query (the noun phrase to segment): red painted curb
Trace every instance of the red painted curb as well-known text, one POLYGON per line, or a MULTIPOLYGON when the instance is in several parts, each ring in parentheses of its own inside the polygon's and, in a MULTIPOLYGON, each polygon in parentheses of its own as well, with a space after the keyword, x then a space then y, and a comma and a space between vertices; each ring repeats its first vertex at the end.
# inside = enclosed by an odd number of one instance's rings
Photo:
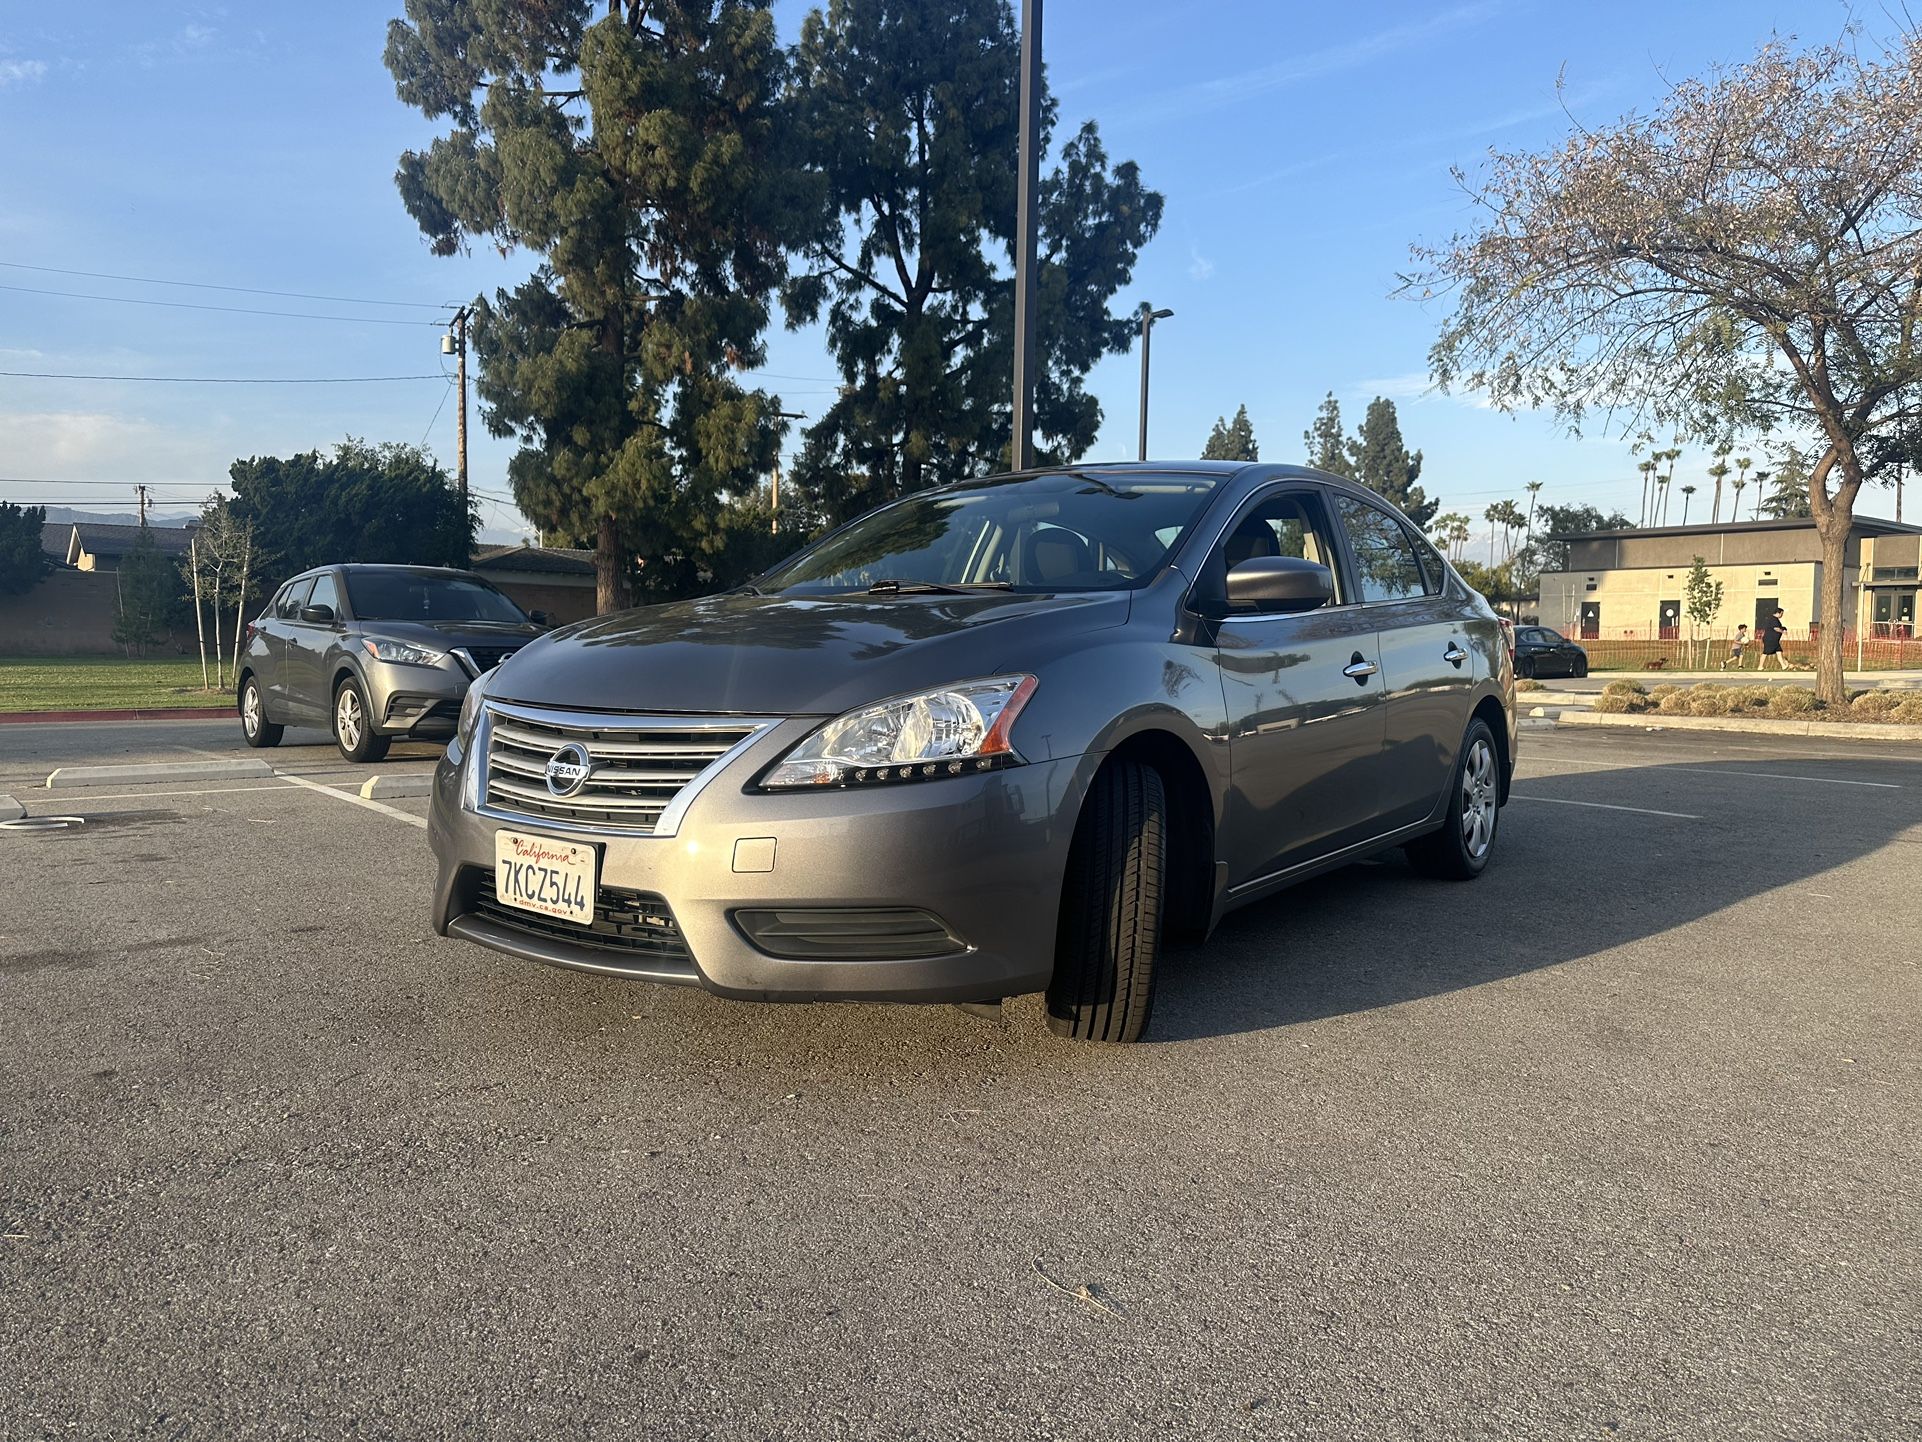
POLYGON ((189 707, 152 710, 127 709, 78 711, 0 712, 0 724, 17 723, 67 723, 100 721, 206 720, 235 714, 232 703, 224 703, 217 707, 189 707))

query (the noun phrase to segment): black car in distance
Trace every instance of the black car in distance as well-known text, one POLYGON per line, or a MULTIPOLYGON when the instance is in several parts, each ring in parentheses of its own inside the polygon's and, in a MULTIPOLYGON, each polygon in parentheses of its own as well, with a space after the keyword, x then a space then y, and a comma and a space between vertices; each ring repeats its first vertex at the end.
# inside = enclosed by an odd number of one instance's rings
POLYGON ((1523 678, 1564 677, 1585 677, 1588 673, 1588 658, 1585 649, 1551 629, 1539 626, 1517 627, 1515 638, 1515 674, 1523 678))

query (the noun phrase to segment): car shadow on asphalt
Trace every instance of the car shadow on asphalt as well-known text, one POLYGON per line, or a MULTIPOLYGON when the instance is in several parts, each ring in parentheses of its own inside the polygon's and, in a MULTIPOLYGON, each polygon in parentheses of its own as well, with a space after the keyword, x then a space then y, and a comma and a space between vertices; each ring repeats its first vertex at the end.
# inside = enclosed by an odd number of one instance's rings
POLYGON ((1828 758, 1637 766, 1523 779, 1517 788, 1540 797, 1588 804, 1569 807, 1515 799, 1503 810, 1497 855, 1473 883, 1435 881, 1416 873, 1397 849, 1327 874, 1228 915, 1205 944, 1172 947, 1162 959, 1148 1041, 1166 1043, 1245 1033, 1419 1000, 1570 962, 1680 928, 1753 896, 1794 885, 1873 853, 1918 822, 1913 794, 1922 788, 1922 760, 1864 762, 1828 758), (1757 772, 1798 772, 1835 781, 1898 782, 1902 789, 1826 787, 1757 779, 1757 772), (1613 809, 1622 806, 1694 814, 1685 820, 1613 809))

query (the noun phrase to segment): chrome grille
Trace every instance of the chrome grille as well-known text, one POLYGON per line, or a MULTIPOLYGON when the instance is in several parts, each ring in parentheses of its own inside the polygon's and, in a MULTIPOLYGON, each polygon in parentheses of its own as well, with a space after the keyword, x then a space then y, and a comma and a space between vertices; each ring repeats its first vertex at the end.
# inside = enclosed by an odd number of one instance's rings
POLYGON ((485 805, 489 811, 596 830, 651 834, 660 828, 662 816, 687 786, 768 723, 754 720, 668 716, 606 717, 550 713, 515 706, 489 705, 485 805), (557 750, 571 742, 584 747, 592 764, 590 776, 577 795, 557 798, 546 785, 546 767, 557 750))

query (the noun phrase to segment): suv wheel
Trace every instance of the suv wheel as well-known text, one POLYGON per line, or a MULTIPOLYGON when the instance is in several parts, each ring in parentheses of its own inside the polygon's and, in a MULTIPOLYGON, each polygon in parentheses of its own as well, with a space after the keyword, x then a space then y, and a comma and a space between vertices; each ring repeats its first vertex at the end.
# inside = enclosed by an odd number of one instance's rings
POLYGON ((1049 1027, 1057 1033, 1085 1040, 1132 1042, 1140 1038, 1149 1020, 1165 890, 1166 799, 1161 775, 1150 767, 1124 760, 1104 767, 1097 777, 1078 824, 1070 852, 1060 914, 1054 978, 1047 992, 1049 1027))
POLYGON ((1440 829, 1406 845, 1406 854, 1418 870, 1441 879, 1468 880, 1481 874, 1493 853, 1500 811, 1501 766, 1494 735, 1487 723, 1478 717, 1470 722, 1451 781, 1447 815, 1440 829))
POLYGON ((344 758, 357 763, 368 763, 380 761, 388 753, 389 739, 376 734, 362 687, 355 678, 344 678, 336 690, 333 711, 333 730, 337 746, 344 758))
POLYGON ((283 727, 268 720, 265 710, 264 697, 256 677, 249 674, 242 683, 238 703, 239 714, 246 743, 251 747, 258 748, 278 746, 283 736, 283 727))

